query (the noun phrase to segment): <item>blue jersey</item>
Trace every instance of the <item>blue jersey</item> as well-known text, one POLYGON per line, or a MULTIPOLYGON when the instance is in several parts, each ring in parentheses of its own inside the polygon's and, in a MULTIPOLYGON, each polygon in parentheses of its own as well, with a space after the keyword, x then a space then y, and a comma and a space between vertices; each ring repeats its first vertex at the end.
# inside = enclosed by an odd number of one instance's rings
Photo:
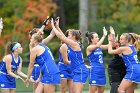
POLYGON ((41 69, 42 75, 46 75, 45 74, 49 75, 53 75, 59 72, 59 71, 56 64, 53 56, 49 48, 43 44, 39 44, 39 46, 41 46, 45 48, 45 51, 39 56, 37 56, 35 62, 36 60, 36 64, 40 64, 39 65, 41 69))
POLYGON ((82 50, 78 51, 74 51, 69 45, 67 45, 68 49, 68 55, 70 59, 71 63, 72 70, 73 74, 73 82, 76 82, 85 83, 88 76, 88 70, 85 65, 83 58, 82 50))
POLYGON ((70 59, 71 63, 72 69, 73 70, 81 65, 85 65, 83 58, 82 50, 78 51, 74 51, 69 45, 67 45, 68 49, 68 55, 70 59))
MULTIPOLYGON (((0 64, 0 88, 8 88, 8 89, 12 88, 16 88, 16 82, 15 78, 9 75, 8 74, 6 68, 6 64, 3 60, 0 64)), ((11 71, 14 72, 18 69, 20 62, 20 57, 18 57, 18 61, 16 62, 14 59, 13 53, 12 55, 11 53, 12 58, 11 67, 11 71)))
POLYGON ((126 70, 126 74, 124 78, 124 79, 129 80, 136 83, 140 83, 140 63, 137 57, 137 53, 134 46, 133 45, 129 45, 130 49, 131 47, 132 53, 128 55, 126 55, 122 54, 122 57, 125 63, 127 69, 126 70))
POLYGON ((90 63, 91 68, 92 67, 89 72, 89 84, 92 85, 101 86, 105 86, 106 83, 105 70, 103 62, 103 56, 102 49, 100 48, 98 48, 94 50, 88 55, 88 59, 90 63))
POLYGON ((127 67, 133 64, 139 64, 140 63, 137 56, 137 53, 134 46, 132 45, 128 46, 132 49, 132 53, 128 55, 126 55, 122 54, 122 57, 125 63, 126 68, 127 67))
MULTIPOLYGON (((20 63, 20 57, 18 57, 18 61, 16 62, 15 62, 13 54, 11 54, 12 58, 11 67, 12 72, 16 71, 17 70, 20 63)), ((6 74, 8 74, 6 68, 6 64, 3 60, 0 65, 0 71, 6 74)))
POLYGON ((88 59, 90 63, 90 66, 103 66, 103 56, 102 49, 100 48, 98 48, 93 51, 88 55, 88 59))

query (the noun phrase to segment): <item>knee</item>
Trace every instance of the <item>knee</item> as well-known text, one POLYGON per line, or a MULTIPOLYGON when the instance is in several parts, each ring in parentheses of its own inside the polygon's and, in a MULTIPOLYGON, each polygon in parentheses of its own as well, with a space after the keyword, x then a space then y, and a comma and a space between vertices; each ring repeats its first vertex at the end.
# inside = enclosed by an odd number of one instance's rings
POLYGON ((66 92, 67 87, 65 86, 61 86, 61 91, 66 92))
POLYGON ((126 93, 123 89, 119 88, 118 89, 118 93, 126 93))
POLYGON ((37 93, 37 91, 34 91, 34 93, 37 93))
POLYGON ((68 91, 70 92, 68 93, 74 93, 73 89, 72 89, 68 91))

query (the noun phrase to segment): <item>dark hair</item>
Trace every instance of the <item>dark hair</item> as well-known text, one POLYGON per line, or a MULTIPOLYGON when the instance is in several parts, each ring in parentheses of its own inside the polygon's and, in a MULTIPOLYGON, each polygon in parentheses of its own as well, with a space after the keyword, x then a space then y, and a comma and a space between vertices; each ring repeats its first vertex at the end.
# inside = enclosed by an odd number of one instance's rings
POLYGON ((136 40, 134 44, 135 47, 138 52, 140 49, 139 44, 140 46, 140 38, 136 39, 136 40))
POLYGON ((88 39, 89 44, 90 44, 93 42, 90 40, 94 38, 93 34, 96 34, 96 32, 86 32, 85 35, 88 39))
POLYGON ((14 52, 12 49, 17 42, 8 42, 7 45, 6 50, 6 54, 10 54, 10 53, 14 52))

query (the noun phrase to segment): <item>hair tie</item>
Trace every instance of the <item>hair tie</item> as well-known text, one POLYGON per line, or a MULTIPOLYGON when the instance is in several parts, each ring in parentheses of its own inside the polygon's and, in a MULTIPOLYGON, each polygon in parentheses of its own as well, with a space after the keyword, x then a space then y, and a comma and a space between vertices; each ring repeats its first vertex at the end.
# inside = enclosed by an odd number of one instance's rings
POLYGON ((12 51, 13 51, 19 47, 20 46, 22 45, 19 43, 17 43, 13 46, 12 51))

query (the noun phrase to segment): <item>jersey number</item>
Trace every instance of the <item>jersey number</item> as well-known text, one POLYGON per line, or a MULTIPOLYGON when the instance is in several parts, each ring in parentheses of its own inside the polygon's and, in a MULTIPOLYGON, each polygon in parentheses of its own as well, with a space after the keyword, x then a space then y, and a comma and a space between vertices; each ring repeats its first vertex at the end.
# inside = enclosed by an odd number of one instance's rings
POLYGON ((139 61, 137 55, 135 55, 133 56, 135 61, 137 62, 135 63, 139 63, 139 61))
POLYGON ((99 62, 102 63, 103 63, 103 59, 101 55, 99 55, 99 62))

